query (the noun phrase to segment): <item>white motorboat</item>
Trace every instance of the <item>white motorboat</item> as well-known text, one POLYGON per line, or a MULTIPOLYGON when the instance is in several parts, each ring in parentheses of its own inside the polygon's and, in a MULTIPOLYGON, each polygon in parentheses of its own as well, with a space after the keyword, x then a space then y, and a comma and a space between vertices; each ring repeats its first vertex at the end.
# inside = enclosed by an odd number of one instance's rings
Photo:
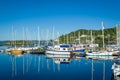
POLYGON ((49 47, 46 51, 46 53, 51 54, 73 54, 73 51, 70 45, 66 44, 59 44, 61 45, 56 45, 52 47, 49 47))

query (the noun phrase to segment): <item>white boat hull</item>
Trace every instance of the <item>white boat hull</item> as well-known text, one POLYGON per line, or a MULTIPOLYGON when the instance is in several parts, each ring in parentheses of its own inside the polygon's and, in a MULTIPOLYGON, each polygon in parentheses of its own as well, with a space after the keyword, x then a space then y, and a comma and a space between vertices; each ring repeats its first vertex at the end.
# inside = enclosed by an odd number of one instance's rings
POLYGON ((112 52, 103 52, 101 53, 97 52, 95 53, 86 53, 87 56, 112 56, 112 52))
POLYGON ((56 51, 52 50, 50 51, 46 51, 47 54, 72 54, 74 52, 70 51, 56 51))

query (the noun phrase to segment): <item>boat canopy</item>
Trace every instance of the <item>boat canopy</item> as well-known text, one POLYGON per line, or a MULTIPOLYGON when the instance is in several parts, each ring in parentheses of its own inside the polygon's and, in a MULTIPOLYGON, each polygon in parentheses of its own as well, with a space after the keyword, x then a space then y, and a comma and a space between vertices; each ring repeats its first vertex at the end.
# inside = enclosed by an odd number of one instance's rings
POLYGON ((60 45, 61 48, 69 48, 71 46, 67 45, 60 45))

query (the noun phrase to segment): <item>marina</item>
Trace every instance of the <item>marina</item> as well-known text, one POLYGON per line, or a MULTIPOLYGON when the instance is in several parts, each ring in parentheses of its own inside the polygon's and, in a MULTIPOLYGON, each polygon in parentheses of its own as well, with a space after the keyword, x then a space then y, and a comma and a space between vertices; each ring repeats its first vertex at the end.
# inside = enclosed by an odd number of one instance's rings
POLYGON ((0 0, 0 80, 120 80, 120 16, 120 0, 0 0))

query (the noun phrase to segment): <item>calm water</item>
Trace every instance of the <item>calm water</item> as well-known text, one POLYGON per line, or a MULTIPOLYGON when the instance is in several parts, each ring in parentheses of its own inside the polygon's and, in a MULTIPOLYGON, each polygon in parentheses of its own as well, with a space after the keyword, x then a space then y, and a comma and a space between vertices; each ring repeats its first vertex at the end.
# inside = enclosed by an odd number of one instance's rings
POLYGON ((98 60, 97 58, 91 59, 93 58, 86 57, 86 58, 73 55, 39 55, 27 54, 27 53, 20 56, 17 56, 6 53, 0 53, 0 80, 113 80, 112 65, 114 63, 113 60, 114 57, 105 57, 107 58, 101 57, 103 59, 98 60), (59 60, 63 60, 64 61, 60 63, 59 60))

